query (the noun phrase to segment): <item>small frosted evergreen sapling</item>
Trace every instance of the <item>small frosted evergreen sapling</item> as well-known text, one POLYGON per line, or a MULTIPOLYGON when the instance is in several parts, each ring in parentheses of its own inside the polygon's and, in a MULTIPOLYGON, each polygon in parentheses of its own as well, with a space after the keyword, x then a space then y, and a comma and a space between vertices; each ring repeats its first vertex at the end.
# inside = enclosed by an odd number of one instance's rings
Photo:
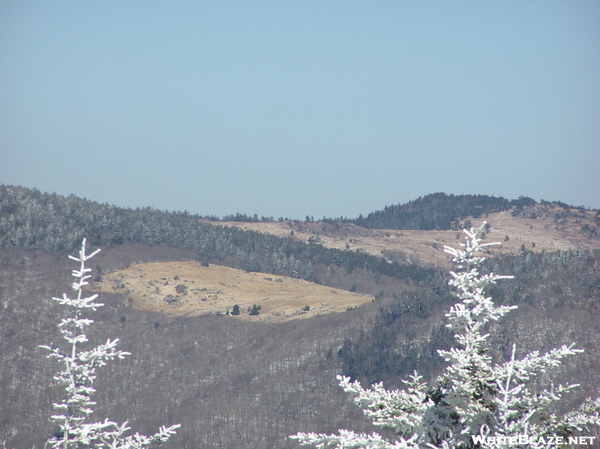
POLYGON ((86 256, 86 239, 84 239, 78 257, 68 256, 81 265, 72 272, 76 280, 72 285, 77 294, 76 298, 72 299, 65 293, 62 298, 52 298, 59 303, 67 307, 70 313, 68 317, 61 320, 59 327, 64 338, 70 346, 67 352, 53 345, 41 347, 50 350, 48 357, 57 359, 62 365, 62 370, 55 376, 56 380, 65 386, 65 399, 61 402, 55 403, 54 407, 58 413, 51 418, 59 425, 60 431, 48 441, 48 447, 65 449, 87 447, 118 449, 137 449, 146 448, 155 443, 164 443, 174 434, 179 424, 168 427, 162 426, 157 433, 149 437, 141 434, 126 435, 130 429, 126 422, 120 425, 107 419, 102 422, 87 422, 88 417, 93 411, 94 402, 91 397, 95 390, 92 385, 96 377, 96 368, 106 365, 107 361, 117 358, 121 359, 130 353, 116 349, 118 339, 110 340, 93 348, 85 350, 80 347, 88 341, 84 329, 94 321, 83 317, 85 311, 95 311, 104 304, 95 301, 99 295, 84 296, 83 288, 91 277, 91 269, 85 267, 85 263, 99 252, 99 249, 86 256))
POLYGON ((457 271, 451 271, 450 285, 456 288, 459 301, 447 312, 448 327, 454 331, 458 346, 448 351, 437 351, 449 363, 444 372, 432 386, 427 386, 416 373, 405 382, 405 390, 385 390, 380 382, 364 390, 357 381, 351 382, 349 377, 337 376, 342 388, 353 396, 356 403, 376 426, 393 430, 399 437, 392 443, 376 433, 370 434, 356 433, 342 428, 337 435, 302 433, 290 436, 306 446, 311 445, 321 449, 422 449, 429 448, 458 449, 507 447, 530 448, 554 448, 563 447, 558 441, 581 432, 588 432, 600 425, 600 400, 587 400, 578 410, 559 416, 553 413, 551 406, 576 385, 554 386, 542 391, 531 391, 528 384, 534 377, 559 365, 564 357, 582 352, 571 344, 554 349, 541 356, 537 350, 517 360, 514 346, 511 359, 504 363, 494 364, 489 353, 488 334, 482 333, 487 322, 496 321, 516 307, 497 306, 483 293, 486 287, 510 276, 479 273, 478 268, 485 259, 478 254, 488 246, 500 243, 481 244, 481 237, 485 224, 478 230, 465 230, 466 240, 461 249, 445 247, 445 251, 451 255, 457 271))

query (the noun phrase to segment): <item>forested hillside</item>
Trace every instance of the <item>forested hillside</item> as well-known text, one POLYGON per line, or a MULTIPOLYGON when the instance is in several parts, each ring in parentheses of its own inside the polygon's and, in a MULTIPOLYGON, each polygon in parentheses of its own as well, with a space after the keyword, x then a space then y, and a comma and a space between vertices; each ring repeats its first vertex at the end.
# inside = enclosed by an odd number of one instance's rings
POLYGON ((504 198, 485 195, 450 195, 443 193, 434 193, 403 204, 387 206, 382 210, 370 213, 365 217, 360 217, 351 221, 359 226, 376 229, 437 230, 459 229, 459 221, 469 216, 477 218, 488 213, 504 211, 514 206, 522 207, 536 202, 531 199, 522 197, 511 201, 504 198))
MULTIPOLYGON (((600 342, 599 333, 590 329, 600 329, 591 317, 597 317, 600 306, 600 275, 597 259, 600 252, 577 250, 538 254, 525 250, 518 256, 500 255, 486 261, 484 270, 514 276, 514 280, 504 281, 487 290, 497 305, 518 305, 520 310, 514 313, 516 319, 505 323, 494 330, 494 357, 505 359, 510 356, 510 342, 518 341, 520 346, 531 348, 530 338, 534 339, 540 348, 548 346, 550 340, 557 339, 555 334, 558 328, 581 346, 590 349, 600 342)), ((343 364, 344 373, 349 376, 370 383, 385 381, 386 385, 401 387, 396 383, 416 369, 422 373, 435 373, 441 366, 442 360, 437 354, 436 349, 448 349, 453 340, 450 332, 443 324, 440 312, 448 309, 453 302, 453 296, 445 282, 424 287, 416 293, 406 293, 388 305, 382 306, 370 332, 360 334, 358 338, 346 340, 337 354, 343 364), (432 325, 428 337, 419 339, 417 328, 428 320, 432 325)))
POLYGON ((64 197, 54 194, 42 193, 35 189, 2 185, 0 189, 0 248, 16 247, 30 251, 43 250, 59 255, 73 251, 84 237, 88 238, 92 245, 109 248, 126 243, 143 243, 153 246, 163 244, 173 247, 195 251, 199 260, 246 270, 285 275, 333 286, 348 289, 355 283, 357 291, 375 294, 366 282, 345 282, 335 275, 338 271, 344 279, 358 269, 371 274, 371 278, 383 276, 417 282, 426 281, 434 275, 434 271, 411 264, 388 263, 383 258, 355 252, 326 248, 316 243, 305 243, 289 238, 283 238, 233 227, 214 226, 187 212, 167 212, 149 208, 128 209, 102 204, 73 196, 64 197))
MULTIPOLYGON (((357 218, 324 218, 320 221, 326 224, 352 223, 365 229, 412 230, 457 230, 465 225, 464 220, 469 217, 474 218, 480 218, 492 213, 510 210, 514 216, 534 219, 540 216, 551 214, 558 220, 577 215, 577 211, 587 210, 584 206, 575 207, 560 201, 549 201, 541 200, 540 204, 531 198, 522 196, 517 199, 509 200, 505 198, 486 195, 457 195, 440 192, 420 197, 407 203, 387 206, 382 210, 371 212, 365 218, 362 214, 357 218), (537 212, 538 207, 542 212, 537 212)), ((214 216, 206 216, 205 219, 216 222, 261 223, 276 221, 271 217, 239 213, 227 215, 221 219, 214 216)), ((315 219, 311 216, 307 216, 303 224, 315 223, 315 219)), ((280 217, 277 222, 289 221, 294 223, 299 221, 280 217)))
MULTIPOLYGON (((509 200, 505 198, 486 195, 457 195, 441 193, 434 193, 403 204, 387 206, 382 210, 369 213, 366 218, 361 215, 358 219, 347 220, 359 226, 374 229, 423 230, 456 230, 465 225, 462 221, 469 217, 474 218, 484 217, 488 214, 508 210, 515 216, 534 219, 544 215, 553 215, 558 221, 586 210, 583 206, 575 207, 559 201, 549 201, 541 200, 540 204, 531 198, 522 196, 517 199, 509 200)), ((597 224, 600 220, 597 212, 596 217, 597 224)), ((599 235, 591 230, 596 238, 599 235)))
MULTIPOLYGON (((150 435, 165 423, 181 423, 182 427, 169 443, 169 447, 196 449, 255 447, 293 448, 298 446, 286 438, 302 426, 331 431, 340 426, 345 419, 362 422, 365 430, 370 428, 361 415, 336 387, 335 376, 339 371, 337 359, 327 358, 328 350, 339 347, 343 340, 371 321, 376 309, 372 307, 275 325, 258 322, 245 322, 226 317, 204 316, 172 318, 164 314, 139 311, 129 306, 126 297, 116 294, 103 294, 101 300, 106 306, 91 316, 95 321, 87 334, 91 342, 98 343, 120 337, 119 349, 133 353, 124 360, 99 368, 94 419, 103 420, 107 417, 120 422, 127 420, 136 431, 150 435)), ((3 261, 0 265, 0 439, 10 448, 44 447, 44 441, 57 430, 49 417, 54 413, 51 404, 62 398, 63 393, 53 378, 57 371, 57 363, 46 358, 46 352, 39 345, 62 344, 57 325, 64 311, 51 298, 70 291, 72 263, 64 257, 57 258, 44 252, 32 253, 17 249, 2 250, 3 261)), ((104 249, 93 261, 104 267, 119 266, 125 258, 142 255, 158 260, 187 256, 186 252, 162 254, 164 247, 149 249, 138 244, 128 246, 127 251, 104 249)))
MULTIPOLYGON (((121 348, 133 355, 98 370, 96 419, 129 420, 133 429, 149 435, 161 424, 182 423, 182 427, 169 443, 169 447, 204 449, 229 449, 263 447, 298 448, 287 436, 305 430, 330 433, 343 426, 370 433, 374 429, 337 385, 335 374, 345 373, 364 382, 383 380, 390 389, 415 368, 430 379, 442 366, 435 349, 446 348, 453 342, 444 325, 444 314, 455 300, 447 284, 447 270, 386 262, 381 257, 341 250, 226 226, 215 226, 185 212, 173 213, 151 209, 123 209, 71 196, 64 197, 15 186, 0 186, 0 439, 9 448, 43 447, 45 441, 55 430, 50 420, 52 405, 62 393, 53 379, 57 367, 38 346, 61 342, 57 326, 62 312, 51 298, 69 290, 73 266, 66 256, 86 237, 103 250, 93 261, 94 275, 101 275, 140 262, 191 260, 302 278, 333 287, 373 294, 373 301, 355 310, 280 323, 245 322, 222 316, 177 317, 135 309, 125 293, 116 292, 101 296, 106 306, 96 314, 88 336, 93 343, 121 337, 121 348)), ((571 398, 575 402, 583 396, 598 396, 600 364, 600 277, 597 251, 579 250, 533 253, 529 243, 516 255, 498 255, 485 262, 495 273, 516 275, 514 280, 501 282, 488 292, 498 303, 519 305, 510 319, 490 327, 496 357, 503 360, 514 341, 520 354, 573 342, 587 351, 560 368, 559 381, 583 384, 571 398)), ((511 205, 515 217, 526 214, 526 223, 536 223, 531 214, 552 214, 555 220, 578 220, 577 216, 554 216, 565 212, 548 204, 511 205)), ((581 237, 596 242, 593 223, 581 237)), ((453 232, 451 245, 458 245, 453 232)))

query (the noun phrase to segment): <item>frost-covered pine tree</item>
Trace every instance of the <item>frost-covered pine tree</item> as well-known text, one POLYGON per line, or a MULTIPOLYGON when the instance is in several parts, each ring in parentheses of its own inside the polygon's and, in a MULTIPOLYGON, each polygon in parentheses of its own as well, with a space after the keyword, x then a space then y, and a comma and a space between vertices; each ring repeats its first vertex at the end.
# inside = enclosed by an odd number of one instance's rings
POLYGON ((84 267, 86 262, 100 251, 99 249, 90 255, 86 255, 86 239, 84 239, 78 257, 68 256, 81 265, 72 272, 76 280, 72 285, 77 294, 76 298, 72 299, 65 293, 62 298, 52 298, 69 309, 71 315, 62 319, 59 325, 61 333, 70 346, 67 352, 53 345, 42 347, 50 351, 48 357, 60 360, 63 369, 54 378, 65 386, 66 393, 64 401, 53 404, 58 413, 52 416, 53 420, 59 424, 60 430, 57 435, 48 441, 48 447, 60 449, 92 447, 106 449, 137 449, 146 448, 155 443, 164 443, 174 434, 179 424, 168 427, 161 427, 159 431, 150 437, 138 434, 126 435, 130 429, 126 422, 120 425, 107 419, 103 422, 87 422, 88 417, 93 411, 92 406, 96 403, 90 399, 95 390, 92 385, 96 377, 96 368, 103 366, 110 360, 117 358, 123 358, 130 353, 116 349, 118 338, 90 349, 84 350, 80 347, 88 341, 84 329, 94 321, 83 317, 85 310, 95 311, 104 304, 95 301, 99 295, 84 296, 83 288, 87 285, 92 269, 84 267))
MULTIPOLYGON (((349 377, 338 376, 341 385, 354 399, 376 426, 393 430, 399 436, 392 443, 378 434, 359 434, 342 428, 337 435, 301 433, 291 436, 305 446, 314 446, 320 449, 366 448, 379 449, 417 449, 434 448, 455 449, 508 447, 523 448, 557 448, 578 432, 597 430, 600 423, 600 400, 588 400, 577 410, 561 416, 552 413, 552 405, 576 385, 552 386, 542 391, 532 391, 527 385, 534 377, 560 364, 564 357, 583 352, 572 345, 565 345, 541 355, 536 351, 517 359, 515 346, 509 361, 495 365, 489 354, 488 334, 483 334, 486 323, 496 321, 516 307, 497 306, 483 293, 486 287, 510 276, 479 273, 478 268, 485 258, 478 255, 485 247, 499 243, 482 244, 480 237, 486 223, 478 230, 465 230, 466 241, 460 250, 445 246, 445 251, 452 255, 457 271, 451 271, 450 285, 456 288, 459 300, 447 313, 448 327, 454 331, 458 346, 448 351, 437 351, 450 364, 432 386, 428 387, 416 373, 405 382, 407 389, 387 391, 380 382, 364 390, 357 381, 351 382, 349 377)), ((586 444, 595 441, 587 439, 586 444)))

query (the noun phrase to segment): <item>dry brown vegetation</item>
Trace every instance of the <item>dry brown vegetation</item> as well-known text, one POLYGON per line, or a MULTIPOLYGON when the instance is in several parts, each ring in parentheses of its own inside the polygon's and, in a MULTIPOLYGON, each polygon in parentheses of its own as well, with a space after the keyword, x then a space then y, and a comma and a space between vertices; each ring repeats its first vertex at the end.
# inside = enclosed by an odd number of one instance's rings
MULTIPOLYGON (((285 221, 283 222, 220 222, 214 223, 226 226, 233 226, 283 237, 290 237, 305 242, 311 240, 329 248, 356 250, 378 256, 382 256, 400 263, 415 263, 428 266, 449 267, 449 259, 443 251, 443 245, 456 246, 463 238, 458 231, 437 231, 366 229, 350 223, 341 223, 337 226, 322 222, 285 221)), ((557 220, 552 216, 547 214, 534 219, 514 217, 510 210, 476 218, 468 217, 475 228, 485 220, 490 224, 490 230, 486 241, 502 241, 502 245, 491 252, 517 254, 523 245, 529 250, 536 252, 546 251, 551 252, 567 250, 571 248, 600 249, 600 240, 587 238, 580 230, 583 225, 588 224, 595 227, 594 212, 590 211, 579 212, 581 216, 557 220)))
POLYGON ((236 318, 247 320, 281 322, 292 319, 307 318, 322 314, 345 311, 372 300, 372 296, 362 295, 309 282, 304 280, 281 276, 268 275, 263 273, 248 273, 242 270, 217 265, 203 266, 194 260, 185 262, 160 262, 136 264, 124 269, 114 271, 104 276, 101 281, 94 284, 94 290, 98 292, 126 294, 136 308, 164 313, 174 316, 183 316, 227 314, 232 310, 234 305, 239 305, 241 313, 236 318), (250 316, 247 310, 256 304, 261 307, 259 315, 250 316))

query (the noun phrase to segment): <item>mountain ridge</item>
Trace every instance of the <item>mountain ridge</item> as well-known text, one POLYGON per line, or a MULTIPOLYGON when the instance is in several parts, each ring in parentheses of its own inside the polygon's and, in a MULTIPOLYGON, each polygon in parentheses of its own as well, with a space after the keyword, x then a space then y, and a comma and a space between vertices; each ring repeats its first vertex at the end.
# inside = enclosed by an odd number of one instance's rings
MULTIPOLYGON (((51 298, 69 290, 71 265, 66 256, 72 242, 80 245, 82 236, 102 250, 90 264, 94 277, 107 278, 128 270, 135 275, 140 263, 170 263, 175 270, 150 281, 170 281, 162 293, 167 297, 197 289, 211 303, 219 283, 236 284, 217 278, 217 286, 188 282, 196 279, 178 272, 183 260, 201 267, 223 265, 273 285, 278 277, 301 286, 309 281, 331 290, 338 288, 368 295, 369 301, 344 313, 329 313, 279 323, 212 315, 176 316, 159 311, 140 310, 126 287, 101 293, 104 307, 92 316, 96 322, 88 335, 92 342, 121 337, 122 348, 133 355, 99 371, 96 415, 130 423, 145 434, 164 422, 183 424, 171 445, 185 449, 236 449, 240 447, 296 448, 287 436, 305 429, 329 433, 352 422, 354 430, 370 433, 375 429, 338 387, 334 377, 342 372, 365 382, 384 381, 387 388, 417 369, 427 378, 435 376, 441 363, 435 349, 447 347, 451 339, 445 328, 444 314, 455 299, 448 285, 447 259, 442 245, 458 246, 462 227, 489 219, 488 240, 510 239, 490 256, 485 266, 498 274, 515 275, 517 279, 500 283, 488 292, 498 304, 519 304, 519 310, 490 330, 495 358, 503 359, 514 343, 519 351, 544 350, 574 341, 587 352, 562 367, 557 381, 568 382, 574 377, 583 385, 570 403, 598 393, 600 280, 595 211, 538 203, 460 220, 455 230, 381 230, 364 228, 349 222, 306 221, 210 224, 186 213, 169 213, 147 209, 125 210, 73 197, 59 197, 21 188, 0 187, 0 345, 0 409, 11 411, 0 416, 0 439, 9 447, 41 447, 53 431, 51 404, 60 397, 53 378, 57 368, 38 347, 61 339, 56 327, 62 312, 51 298), (282 237, 242 228, 258 225, 280 230, 282 237), (442 256, 428 266, 426 250, 442 256), (326 248, 327 239, 336 239, 337 248, 326 248), (383 246, 368 247, 369 239, 379 240, 383 246), (587 243, 588 250, 564 250, 587 243), (395 253, 390 241, 403 242, 395 253), (408 240, 415 245, 409 254, 408 240)), ((299 298, 292 311, 301 311, 305 301, 299 298)), ((158 297, 168 312, 172 307, 158 297)))

